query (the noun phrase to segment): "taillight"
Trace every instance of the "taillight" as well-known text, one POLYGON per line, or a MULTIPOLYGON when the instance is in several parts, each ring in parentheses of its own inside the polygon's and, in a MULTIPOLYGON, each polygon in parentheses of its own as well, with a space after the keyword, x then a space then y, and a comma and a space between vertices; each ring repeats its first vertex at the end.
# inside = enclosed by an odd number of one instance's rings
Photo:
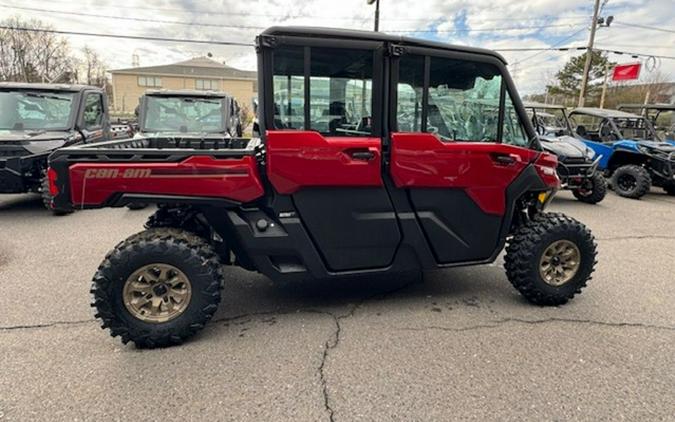
POLYGON ((47 173, 49 184, 49 192, 52 197, 53 197, 59 194, 59 191, 58 187, 56 183, 57 179, 57 174, 56 172, 53 168, 49 167, 47 173))
POLYGON ((542 153, 536 161, 535 164, 535 168, 538 174, 547 186, 558 190, 561 182, 557 174, 557 167, 558 161, 556 156, 548 153, 542 153))

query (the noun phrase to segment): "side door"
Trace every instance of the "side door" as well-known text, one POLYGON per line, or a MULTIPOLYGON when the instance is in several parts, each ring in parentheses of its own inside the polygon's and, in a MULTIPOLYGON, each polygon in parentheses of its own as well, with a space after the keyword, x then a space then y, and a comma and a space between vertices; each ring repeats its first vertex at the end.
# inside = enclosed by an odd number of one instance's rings
POLYGON ((487 260, 497 251, 502 229, 507 223, 507 189, 539 153, 527 147, 534 134, 530 126, 521 124, 527 117, 515 107, 511 93, 515 92, 502 63, 492 56, 408 48, 403 55, 392 61, 391 161, 389 171, 396 189, 405 190, 421 228, 439 264, 487 260))
POLYGON ((391 264, 401 237, 393 207, 382 180, 382 144, 383 48, 380 42, 356 41, 326 42, 316 38, 281 37, 275 37, 275 45, 263 51, 264 72, 263 81, 266 157, 267 176, 275 191, 282 196, 288 197, 330 271, 342 271, 382 268, 391 264))
POLYGON ((100 92, 88 91, 84 93, 83 104, 81 108, 82 112, 78 120, 78 124, 84 137, 84 142, 89 143, 102 141, 107 139, 106 134, 105 108, 104 97, 100 92))

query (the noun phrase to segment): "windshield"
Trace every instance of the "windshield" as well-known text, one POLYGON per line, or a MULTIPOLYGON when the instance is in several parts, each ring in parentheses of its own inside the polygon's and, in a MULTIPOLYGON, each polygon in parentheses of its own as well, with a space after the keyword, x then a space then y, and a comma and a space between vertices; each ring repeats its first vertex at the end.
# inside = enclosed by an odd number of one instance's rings
POLYGON ((538 133, 545 136, 550 136, 557 137, 566 135, 570 136, 572 135, 570 127, 569 127, 566 114, 563 109, 537 109, 533 108, 528 110, 528 114, 532 120, 532 122, 538 133))
POLYGON ((180 132, 184 133, 193 132, 199 133, 208 132, 221 132, 225 130, 223 115, 222 101, 218 99, 175 97, 147 97, 143 129, 148 132, 180 132))
POLYGON ((45 92, 23 91, 1 91, 0 96, 0 130, 66 130, 70 127, 69 122, 74 103, 75 92, 45 92))
POLYGON ((644 118, 615 118, 614 122, 621 133, 622 139, 649 140, 657 141, 659 140, 656 135, 651 124, 644 118))

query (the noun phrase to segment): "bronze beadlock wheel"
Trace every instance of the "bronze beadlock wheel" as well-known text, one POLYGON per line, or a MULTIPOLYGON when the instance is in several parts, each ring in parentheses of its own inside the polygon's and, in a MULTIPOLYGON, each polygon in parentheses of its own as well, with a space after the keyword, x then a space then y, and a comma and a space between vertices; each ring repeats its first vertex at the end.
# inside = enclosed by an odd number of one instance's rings
POLYGON ((125 307, 135 318, 148 323, 163 323, 171 320, 182 314, 188 307, 192 294, 192 289, 189 279, 180 269, 168 264, 156 263, 143 266, 130 275, 123 288, 123 299, 125 307))
POLYGON ((561 286, 571 280, 577 274, 580 264, 581 258, 579 249, 573 242, 563 239, 554 242, 545 250, 540 259, 539 268, 540 275, 545 283, 555 287, 561 286))
POLYGON ((582 290, 590 279, 594 269, 597 254, 595 241, 589 229, 578 221, 559 213, 540 213, 517 228, 509 241, 504 259, 507 276, 512 285, 530 302, 543 306, 556 306, 566 303, 582 290))

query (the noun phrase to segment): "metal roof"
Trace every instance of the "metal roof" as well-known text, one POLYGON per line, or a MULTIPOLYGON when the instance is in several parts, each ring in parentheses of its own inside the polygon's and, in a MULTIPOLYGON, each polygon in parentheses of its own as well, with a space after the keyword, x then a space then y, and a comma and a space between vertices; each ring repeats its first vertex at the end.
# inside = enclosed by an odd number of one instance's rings
POLYGON ((154 90, 145 90, 147 91, 143 94, 147 96, 188 97, 218 98, 226 98, 230 96, 227 93, 219 91, 208 91, 185 89, 179 90, 159 89, 154 90))
POLYGON ((642 110, 643 109, 666 110, 675 110, 675 104, 659 103, 661 104, 621 104, 616 108, 621 108, 638 109, 642 110))
POLYGON ((603 118, 641 118, 643 117, 635 114, 617 110, 609 109, 592 108, 588 107, 582 107, 573 109, 570 114, 574 113, 590 115, 591 116, 603 118))
POLYGON ((262 35, 279 36, 284 36, 282 35, 324 38, 333 38, 357 40, 389 42, 407 46, 414 46, 471 53, 492 56, 506 64, 507 63, 503 56, 493 50, 471 47, 455 45, 439 42, 388 34, 380 32, 315 27, 293 26, 286 27, 282 26, 274 26, 263 31, 262 35))
POLYGON ((565 111, 566 107, 562 105, 549 104, 534 102, 524 102, 523 104, 525 108, 549 109, 561 109, 565 111))
POLYGON ((143 67, 136 67, 112 70, 110 72, 114 74, 139 74, 162 75, 173 75, 196 78, 204 77, 205 78, 244 79, 257 80, 257 72, 237 69, 218 62, 207 57, 198 57, 192 59, 172 64, 143 67))
POLYGON ((102 91, 102 88, 87 85, 69 84, 60 84, 38 83, 12 82, 0 82, 0 90, 12 89, 25 90, 55 91, 60 91, 77 92, 85 90, 95 90, 102 91))

